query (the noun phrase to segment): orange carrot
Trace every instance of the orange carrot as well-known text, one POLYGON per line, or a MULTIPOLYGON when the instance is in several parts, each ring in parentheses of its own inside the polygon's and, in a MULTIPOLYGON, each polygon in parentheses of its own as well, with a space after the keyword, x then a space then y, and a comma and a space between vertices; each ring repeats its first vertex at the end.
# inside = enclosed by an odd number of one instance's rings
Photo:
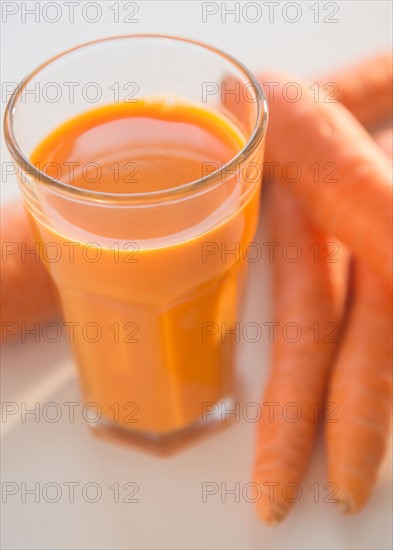
POLYGON ((329 369, 336 343, 346 287, 347 262, 343 246, 334 242, 329 245, 329 241, 309 219, 291 190, 275 181, 269 188, 267 207, 272 241, 278 243, 280 252, 275 255, 273 266, 274 298, 274 320, 279 323, 273 345, 270 375, 263 397, 264 412, 276 402, 271 414, 262 415, 258 425, 254 482, 258 483, 264 496, 257 501, 258 515, 266 522, 273 525, 279 523, 287 514, 292 496, 287 492, 292 484, 298 484, 301 480, 309 461, 318 425, 318 417, 322 417, 324 396, 329 369), (296 244, 286 259, 281 252, 291 242, 296 244), (300 261, 292 262, 287 258, 293 258, 295 249, 302 251, 300 261), (287 333, 285 327, 298 327, 287 333), (300 421, 291 422, 297 415, 300 421), (273 492, 269 494, 269 487, 273 492))
POLYGON ((358 257, 362 258, 388 281, 392 281, 392 236, 393 230, 391 205, 393 198, 390 161, 379 149, 371 137, 351 114, 339 104, 315 103, 308 83, 297 81, 302 93, 301 98, 296 102, 288 101, 285 84, 297 79, 286 76, 264 74, 260 82, 279 82, 270 101, 270 125, 267 139, 266 162, 275 163, 275 171, 284 176, 317 224, 329 234, 333 235, 349 247, 358 257), (296 183, 289 183, 287 167, 295 165, 302 177, 296 183))
POLYGON ((337 84, 337 91, 333 96, 346 106, 363 125, 370 128, 392 117, 393 111, 393 58, 391 52, 385 52, 364 60, 358 64, 324 77, 325 82, 333 83, 331 86, 324 84, 332 93, 337 84))
POLYGON ((1 342, 6 342, 17 336, 23 328, 30 329, 38 322, 52 318, 59 312, 59 305, 55 289, 48 274, 39 258, 39 247, 35 254, 28 251, 34 251, 36 245, 30 224, 22 204, 18 202, 13 202, 2 207, 1 212, 1 342))
POLYGON ((326 434, 328 457, 328 471, 330 481, 336 484, 338 491, 335 496, 344 512, 351 513, 357 511, 366 503, 375 482, 379 466, 384 454, 392 410, 392 301, 391 289, 363 263, 358 262, 355 270, 353 303, 350 313, 346 332, 335 364, 328 395, 328 400, 338 405, 337 423, 326 423, 326 434))

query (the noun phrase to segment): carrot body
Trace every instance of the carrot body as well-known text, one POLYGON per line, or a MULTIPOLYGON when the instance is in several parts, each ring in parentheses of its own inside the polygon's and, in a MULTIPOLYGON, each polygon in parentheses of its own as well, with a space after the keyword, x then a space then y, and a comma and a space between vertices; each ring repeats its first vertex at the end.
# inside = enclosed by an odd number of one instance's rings
POLYGON ((282 174, 291 162, 297 166, 301 174, 301 179, 294 183, 289 183, 316 223, 329 234, 333 235, 349 247, 358 257, 362 258, 388 281, 392 280, 392 205, 393 196, 390 161, 374 142, 371 137, 348 111, 339 104, 316 103, 307 83, 297 81, 302 90, 302 97, 296 104, 287 100, 283 88, 286 82, 295 81, 289 77, 277 75, 263 75, 260 81, 279 81, 270 104, 270 123, 266 148, 266 162, 275 163, 276 173, 282 174))
POLYGON ((262 415, 258 424, 254 481, 259 484, 265 496, 257 501, 258 515, 267 523, 276 524, 284 518, 290 506, 291 495, 287 494, 288 484, 299 483, 308 465, 318 425, 318 417, 322 414, 324 395, 330 365, 338 336, 338 331, 346 287, 346 272, 347 264, 343 248, 332 258, 339 263, 326 263, 327 250, 323 248, 328 241, 308 218, 291 190, 276 182, 270 186, 267 206, 272 240, 283 246, 292 241, 302 251, 300 260, 293 263, 279 254, 275 255, 273 266, 274 298, 274 318, 279 324, 273 344, 270 376, 263 397, 264 405, 277 403, 271 415, 262 415), (283 328, 296 323, 300 329, 298 341, 292 336, 288 338, 283 328), (273 484, 273 499, 268 496, 269 484, 273 484), (299 416, 300 420, 293 423, 290 418, 299 416), (317 246, 319 251, 316 257, 317 246))
POLYGON ((1 210, 1 342, 6 342, 17 336, 23 328, 30 329, 38 322, 53 318, 59 311, 59 304, 55 288, 48 274, 39 258, 39 249, 36 245, 31 226, 23 207, 19 201, 3 206, 1 210))
POLYGON ((366 127, 372 127, 392 117, 393 111, 393 71, 392 56, 391 52, 388 52, 379 54, 367 59, 363 60, 358 64, 324 77, 325 82, 332 82, 338 85, 337 92, 335 96, 345 107, 349 109, 358 120, 366 127))
POLYGON ((363 263, 358 262, 355 270, 353 302, 348 321, 347 329, 335 364, 328 394, 328 400, 338 405, 337 423, 326 423, 326 434, 328 458, 328 472, 330 481, 337 484, 338 492, 336 496, 343 510, 349 513, 358 511, 366 503, 375 482, 379 466, 384 454, 392 410, 392 302, 391 289, 363 263))

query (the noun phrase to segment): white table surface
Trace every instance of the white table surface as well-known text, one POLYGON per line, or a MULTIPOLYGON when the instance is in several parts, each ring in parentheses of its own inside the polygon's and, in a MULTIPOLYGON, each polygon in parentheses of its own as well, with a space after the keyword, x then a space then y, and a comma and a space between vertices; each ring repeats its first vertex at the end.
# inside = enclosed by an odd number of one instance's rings
MULTIPOLYGON (((1 475, 3 483, 14 483, 19 492, 2 503, 2 548, 11 549, 376 549, 392 548, 392 454, 388 453, 375 491, 366 509, 355 517, 343 517, 332 504, 324 503, 325 464, 322 443, 318 445, 311 467, 304 482, 302 497, 286 521, 276 529, 269 528, 258 520, 253 505, 241 498, 238 504, 230 495, 223 504, 218 494, 202 502, 202 482, 245 485, 249 481, 253 457, 254 425, 243 420, 214 436, 199 442, 174 456, 164 459, 104 442, 90 436, 79 406, 75 411, 75 422, 68 422, 67 408, 62 404, 63 418, 57 423, 29 420, 24 424, 18 414, 2 423, 2 450, 1 475), (21 497, 22 483, 29 489, 37 482, 42 492, 46 483, 58 483, 62 491, 58 502, 34 501, 33 496, 21 497), (138 502, 124 503, 123 498, 131 491, 120 490, 120 502, 114 502, 113 483, 119 483, 121 488, 128 482, 139 484, 138 502), (86 502, 82 490, 88 482, 102 489, 99 502, 86 502), (315 483, 321 484, 321 501, 314 504, 314 494, 309 487, 315 483), (74 502, 70 502, 66 482, 76 482, 74 502)), ((1 2, 18 6, 18 12, 2 24, 1 76, 4 82, 18 81, 34 67, 52 55, 76 44, 106 35, 151 32, 180 35, 211 43, 234 55, 255 71, 267 68, 282 69, 304 75, 316 74, 391 46, 391 1, 338 1, 338 23, 313 23, 312 2, 298 2, 303 14, 297 23, 287 23, 281 13, 287 2, 280 2, 273 22, 269 22, 265 2, 259 2, 263 17, 256 23, 246 22, 257 12, 247 11, 239 23, 216 14, 203 23, 201 2, 139 2, 138 23, 114 23, 110 2, 98 2, 103 10, 99 21, 90 24, 82 17, 82 1, 75 8, 75 23, 67 23, 67 10, 61 1, 62 16, 57 23, 46 23, 41 12, 38 23, 29 15, 24 23, 21 18, 22 3, 31 9, 32 2, 1 2)), ((60 404, 80 401, 73 363, 65 342, 54 344, 42 342, 2 347, 2 401, 26 404, 56 402, 60 404)), ((238 351, 238 365, 243 384, 242 402, 259 401, 268 367, 269 345, 265 337, 256 344, 241 342, 238 351)), ((252 267, 244 320, 262 323, 270 319, 269 266, 262 261, 252 267)), ((18 192, 16 182, 1 183, 2 202, 15 197, 18 192)), ((10 160, 2 139, 2 161, 10 160)), ((327 2, 320 2, 321 15, 326 16, 327 2)), ((90 486, 88 498, 94 498, 94 487, 90 486)), ((263 243, 263 227, 256 238, 263 243)), ((120 1, 120 15, 125 6, 120 1)))

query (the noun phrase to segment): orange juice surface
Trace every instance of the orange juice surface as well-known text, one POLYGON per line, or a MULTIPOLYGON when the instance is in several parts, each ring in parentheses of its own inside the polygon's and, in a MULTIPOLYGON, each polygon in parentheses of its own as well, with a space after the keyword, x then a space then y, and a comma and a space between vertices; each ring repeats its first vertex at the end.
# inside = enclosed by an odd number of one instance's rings
POLYGON ((259 183, 241 200, 242 179, 233 179, 199 193, 195 199, 174 193, 171 199, 165 198, 165 190, 176 189, 205 175, 232 159, 244 145, 244 136, 224 115, 175 97, 159 96, 131 102, 97 108, 71 119, 46 137, 32 153, 31 161, 47 174, 88 193, 99 192, 111 193, 108 204, 103 197, 90 206, 83 196, 64 200, 53 190, 42 215, 30 209, 40 243, 61 251, 55 261, 43 258, 60 292, 64 316, 79 368, 86 400, 99 404, 104 419, 137 432, 162 435, 186 428, 201 419, 203 412, 232 395, 232 375, 235 335, 230 333, 235 327, 245 262, 239 250, 253 238, 258 212, 259 183), (125 196, 136 193, 136 205, 125 196), (137 194, 150 193, 147 203, 137 194), (227 205, 227 215, 217 215, 227 205))

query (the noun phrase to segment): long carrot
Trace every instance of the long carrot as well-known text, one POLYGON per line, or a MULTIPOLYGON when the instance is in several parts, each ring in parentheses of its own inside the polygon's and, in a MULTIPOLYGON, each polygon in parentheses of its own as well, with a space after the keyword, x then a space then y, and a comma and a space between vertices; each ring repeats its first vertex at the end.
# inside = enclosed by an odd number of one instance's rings
POLYGON ((296 81, 295 78, 277 74, 265 75, 260 78, 261 82, 279 82, 270 101, 270 126, 267 140, 266 161, 287 180, 318 225, 348 246, 358 257, 362 258, 388 281, 392 282, 392 238, 393 230, 391 205, 393 198, 390 161, 379 149, 370 136, 349 112, 339 104, 316 103, 307 83, 296 80, 302 94, 297 102, 288 101, 285 83, 296 81), (295 183, 285 176, 288 166, 296 166, 302 177, 295 183))
POLYGON ((36 244, 28 218, 20 202, 14 202, 1 207, 1 342, 7 342, 21 335, 21 330, 33 328, 35 323, 52 318, 59 312, 59 305, 55 289, 48 274, 39 258, 39 249, 36 244))
POLYGON ((337 404, 337 423, 326 423, 326 434, 328 458, 328 472, 330 481, 336 484, 338 491, 335 496, 343 510, 348 513, 356 512, 365 504, 371 492, 384 454, 392 411, 392 299, 391 290, 381 278, 371 271, 364 263, 358 262, 355 268, 353 305, 351 309, 346 332, 335 364, 327 400, 337 404))
POLYGON ((374 127, 392 117, 393 111, 393 58, 391 52, 384 52, 363 60, 357 64, 323 77, 324 81, 332 85, 325 84, 327 91, 332 93, 332 99, 337 99, 352 112, 355 117, 367 128, 374 127))
POLYGON ((274 298, 274 320, 279 323, 273 345, 270 375, 263 397, 263 412, 272 407, 271 412, 262 416, 258 426, 254 480, 261 488, 263 497, 257 501, 258 514, 266 522, 273 525, 279 523, 289 511, 291 495, 286 493, 291 485, 300 483, 309 461, 318 425, 318 419, 322 416, 324 396, 329 369, 336 344, 346 287, 347 264, 345 251, 341 245, 326 238, 309 219, 291 190, 276 181, 269 188, 267 208, 272 241, 278 243, 283 251, 290 242, 293 249, 286 259, 281 252, 275 255, 273 266, 274 298), (301 251, 300 261, 292 262, 295 250, 301 251), (286 332, 286 327, 295 327, 292 334, 286 332), (299 416, 299 420, 294 423, 290 420, 299 416))

